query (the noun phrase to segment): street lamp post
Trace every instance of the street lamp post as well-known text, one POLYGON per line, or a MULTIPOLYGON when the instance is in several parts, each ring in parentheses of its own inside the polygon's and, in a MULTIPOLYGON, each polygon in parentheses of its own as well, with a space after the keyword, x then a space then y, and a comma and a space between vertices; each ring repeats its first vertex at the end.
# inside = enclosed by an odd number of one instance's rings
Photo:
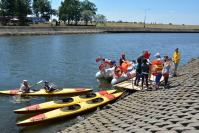
POLYGON ((144 20, 144 29, 146 27, 146 23, 147 11, 151 10, 149 9, 145 9, 145 13, 144 20))
POLYGON ((50 15, 51 27, 52 25, 52 0, 50 2, 51 8, 50 15))

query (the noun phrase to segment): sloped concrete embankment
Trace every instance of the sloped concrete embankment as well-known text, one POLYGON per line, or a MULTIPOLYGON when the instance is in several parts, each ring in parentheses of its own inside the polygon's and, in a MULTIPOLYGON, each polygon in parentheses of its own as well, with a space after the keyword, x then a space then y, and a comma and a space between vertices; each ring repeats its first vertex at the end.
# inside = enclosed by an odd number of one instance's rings
POLYGON ((115 103, 109 106, 112 107, 109 109, 98 111, 91 116, 84 120, 72 126, 67 128, 61 132, 65 133, 72 132, 88 132, 92 133, 99 132, 107 133, 111 132, 122 133, 126 132, 139 133, 151 132, 152 133, 199 133, 199 69, 199 59, 195 59, 197 60, 193 60, 184 66, 180 68, 179 73, 179 77, 171 79, 171 89, 162 89, 155 91, 136 92, 115 103))
POLYGON ((0 26, 0 36, 15 35, 45 35, 64 34, 74 34, 99 33, 199 33, 199 29, 179 29, 153 28, 145 28, 119 27, 104 27, 86 26, 48 26, 44 27, 40 26, 36 27, 32 26, 0 26))
POLYGON ((55 26, 44 27, 40 27, 22 26, 1 26, 0 29, 0 35, 46 35, 63 34, 78 34, 95 33, 99 33, 104 32, 104 31, 100 29, 96 29, 95 26, 59 26, 55 27, 55 26))

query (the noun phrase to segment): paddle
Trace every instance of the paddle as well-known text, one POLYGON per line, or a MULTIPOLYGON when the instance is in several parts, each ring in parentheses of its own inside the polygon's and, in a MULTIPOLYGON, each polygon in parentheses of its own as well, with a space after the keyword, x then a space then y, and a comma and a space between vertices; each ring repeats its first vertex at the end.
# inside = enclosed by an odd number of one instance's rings
MULTIPOLYGON (((40 81, 36 83, 31 86, 30 85, 30 89, 35 86, 43 82, 43 80, 40 80, 40 81)), ((39 91, 34 89, 33 89, 33 91, 39 91)))

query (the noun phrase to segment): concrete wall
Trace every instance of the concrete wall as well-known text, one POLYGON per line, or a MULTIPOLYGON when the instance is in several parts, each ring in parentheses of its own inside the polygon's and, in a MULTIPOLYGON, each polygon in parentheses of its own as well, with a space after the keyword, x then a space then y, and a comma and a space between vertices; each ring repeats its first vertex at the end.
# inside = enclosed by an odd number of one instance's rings
POLYGON ((199 33, 199 29, 174 29, 148 28, 126 28, 108 27, 104 27, 106 28, 100 27, 96 28, 95 26, 69 26, 59 27, 61 26, 55 27, 40 27, 22 26, 1 26, 0 29, 0 35, 39 35, 58 34, 72 34, 91 33, 199 33))
POLYGON ((21 26, 3 26, 1 27, 0 28, 0 35, 40 35, 57 34, 63 34, 84 33, 96 33, 105 32, 100 29, 96 29, 95 27, 91 26, 74 26, 58 27, 37 27, 21 26))

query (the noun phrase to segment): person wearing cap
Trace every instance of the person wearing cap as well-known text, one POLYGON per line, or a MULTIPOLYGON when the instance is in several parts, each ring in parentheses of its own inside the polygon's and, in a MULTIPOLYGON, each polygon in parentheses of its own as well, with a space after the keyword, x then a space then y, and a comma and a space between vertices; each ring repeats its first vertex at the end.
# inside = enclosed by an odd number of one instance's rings
POLYGON ((160 53, 156 53, 155 55, 156 59, 152 61, 152 63, 151 74, 155 76, 156 88, 157 90, 159 88, 160 82, 162 75, 163 64, 163 60, 161 58, 160 53))
POLYGON ((20 91, 23 93, 29 93, 30 91, 30 87, 28 83, 28 80, 23 80, 19 90, 20 91))
POLYGON ((171 62, 168 56, 165 56, 164 59, 164 63, 163 67, 162 74, 164 78, 164 88, 168 88, 168 83, 169 75, 171 67, 171 62))
POLYGON ((174 69, 173 77, 174 76, 175 78, 177 75, 177 69, 180 62, 181 56, 181 55, 178 48, 176 48, 173 55, 174 69))
POLYGON ((47 92, 52 92, 57 89, 54 88, 49 86, 49 82, 47 81, 45 81, 44 84, 44 88, 46 91, 47 92))

